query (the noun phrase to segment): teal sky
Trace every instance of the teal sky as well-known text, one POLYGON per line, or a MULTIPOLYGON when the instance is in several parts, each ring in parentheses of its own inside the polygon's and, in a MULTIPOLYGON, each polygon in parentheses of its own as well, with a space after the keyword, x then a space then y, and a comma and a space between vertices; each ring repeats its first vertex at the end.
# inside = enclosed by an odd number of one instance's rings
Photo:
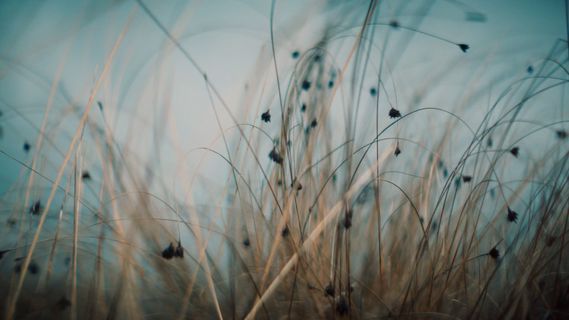
MULTIPOLYGON (((95 98, 105 104, 105 115, 119 142, 128 142, 128 149, 142 160, 151 158, 167 184, 175 184, 178 168, 186 165, 194 147, 209 146, 222 150, 219 132, 201 76, 133 1, 35 1, 5 0, 0 2, 0 107, 3 113, 0 123, 3 131, 0 147, 15 158, 28 163, 32 158, 21 151, 24 140, 34 145, 54 78, 60 80, 49 120, 52 143, 65 151, 71 135, 113 45, 124 30, 124 38, 115 57, 109 74, 95 98), (156 121, 166 106, 170 109, 171 122, 164 130, 156 121), (165 140, 154 141, 153 137, 161 129, 165 140), (154 154, 156 142, 162 145, 158 155, 154 154)), ((403 5, 401 1, 381 1, 378 23, 386 23, 395 19, 403 26, 412 26, 452 41, 471 45, 468 54, 464 56, 454 45, 405 30, 395 30, 386 54, 387 65, 392 68, 393 95, 403 111, 411 109, 418 93, 430 78, 447 69, 437 80, 440 85, 424 97, 423 103, 450 108, 471 79, 465 76, 480 74, 475 83, 495 81, 498 74, 506 74, 510 80, 523 76, 527 67, 539 62, 558 40, 566 38, 564 1, 501 1, 486 0, 482 1, 411 1, 403 5), (473 17, 483 21, 468 21, 473 17)), ((206 73, 235 114, 244 122, 257 121, 258 114, 268 108, 277 109, 269 30, 270 1, 147 1, 147 5, 167 28, 173 33, 206 73), (246 116, 242 111, 245 104, 250 108, 246 116)), ((278 66, 285 79, 294 70, 295 62, 289 55, 297 49, 303 54, 316 45, 325 30, 340 30, 330 45, 340 62, 365 14, 367 1, 277 1, 275 13, 275 41, 278 66)), ((13 181, 21 170, 20 164, 1 156, 1 181, 13 181)), ((212 172, 211 179, 218 177, 220 163, 213 161, 202 167, 189 166, 189 172, 212 172)), ((62 156, 53 153, 45 155, 45 174, 51 176, 62 156)), ((386 33, 386 26, 378 26, 375 43, 380 47, 386 33)), ((222 113, 220 121, 224 128, 231 127, 230 117, 222 113)), ((483 112, 473 110, 468 116, 474 123, 483 112)), ((90 117, 101 124, 102 117, 95 108, 90 117)), ((333 121, 341 122, 342 112, 336 112, 333 121)), ((373 84, 373 71, 364 89, 373 84)), ((371 68, 377 70, 378 63, 372 60, 371 68)), ((496 93, 501 84, 496 82, 496 93)))

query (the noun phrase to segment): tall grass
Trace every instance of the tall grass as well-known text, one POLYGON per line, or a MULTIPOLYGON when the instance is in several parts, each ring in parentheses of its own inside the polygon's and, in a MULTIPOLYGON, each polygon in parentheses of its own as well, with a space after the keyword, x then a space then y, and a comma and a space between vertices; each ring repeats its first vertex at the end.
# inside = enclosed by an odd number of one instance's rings
MULTIPOLYGON (((565 94, 569 78, 567 40, 552 43, 551 51, 528 66, 475 52, 466 39, 454 39, 421 28, 421 21, 431 13, 429 1, 415 8, 415 19, 400 20, 396 12, 408 9, 403 3, 388 17, 379 1, 329 4, 322 31, 311 47, 303 49, 283 45, 277 23, 280 1, 270 3, 266 41, 241 101, 230 101, 179 37, 145 1, 137 0, 131 15, 144 19, 164 37, 164 49, 179 53, 201 80, 201 86, 193 89, 205 92, 207 105, 199 107, 213 113, 218 137, 189 151, 167 134, 177 122, 167 102, 154 114, 149 128, 136 121, 137 115, 101 93, 121 51, 129 48, 123 41, 133 26, 130 19, 115 39, 85 101, 80 106, 59 87, 59 72, 47 82, 51 85, 42 119, 33 118, 19 107, 3 101, 1 122, 5 128, 16 118, 29 122, 35 136, 18 155, 7 149, 0 150, 3 159, 19 166, 22 171, 3 195, 0 247, 0 294, 3 318, 195 318, 356 318, 562 319, 569 317, 568 157, 565 94), (456 59, 443 64, 421 61, 423 68, 399 73, 396 65, 425 42, 456 59), (176 154, 174 186, 161 177, 161 167, 170 163, 168 153, 176 154), (142 144, 152 154, 147 162, 131 149, 142 144), (117 128, 118 116, 132 117, 132 128, 117 128), (71 131, 57 120, 73 118, 71 131), (410 88, 404 79, 421 78, 410 88), (144 131, 153 133, 148 141, 144 131)), ((486 20, 480 12, 467 11, 470 20, 486 20)))

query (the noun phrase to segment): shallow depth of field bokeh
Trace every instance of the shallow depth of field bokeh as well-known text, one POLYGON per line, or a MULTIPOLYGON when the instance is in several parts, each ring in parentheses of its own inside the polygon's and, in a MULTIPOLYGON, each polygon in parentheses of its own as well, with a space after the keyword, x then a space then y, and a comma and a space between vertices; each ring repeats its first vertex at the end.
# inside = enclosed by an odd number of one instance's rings
POLYGON ((568 107, 569 53, 566 2, 558 1, 264 1, 10 1, 0 1, 0 308, 3 318, 357 318, 563 319, 569 317, 569 218, 568 107))

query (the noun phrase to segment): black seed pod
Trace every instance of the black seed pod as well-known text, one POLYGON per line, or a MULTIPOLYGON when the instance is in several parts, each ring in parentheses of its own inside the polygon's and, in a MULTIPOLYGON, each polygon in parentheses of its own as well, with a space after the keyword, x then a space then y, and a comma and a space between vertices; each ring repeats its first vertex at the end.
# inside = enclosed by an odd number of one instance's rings
POLYGON ((465 44, 457 44, 462 51, 466 53, 469 48, 470 48, 469 45, 465 44))
POLYGON ((401 117, 401 115, 400 111, 394 108, 391 108, 389 112, 389 117, 392 118, 397 118, 401 117))
POLYGON ((333 297, 335 294, 335 289, 331 282, 325 287, 324 291, 326 296, 328 296, 333 297))
POLYGON ((336 303, 336 310, 338 314, 343 315, 347 314, 349 311, 349 307, 348 302, 344 295, 340 295, 337 302, 336 303))
POLYGON ((269 154, 269 158, 274 161, 274 162, 278 164, 282 164, 283 163, 283 159, 281 155, 280 155, 276 149, 277 148, 273 148, 269 154))
POLYGON ((267 123, 271 121, 271 119, 270 110, 265 111, 267 112, 262 113, 261 118, 261 120, 267 123))
POLYGON ((499 250, 495 247, 493 248, 489 251, 488 255, 495 260, 499 258, 500 256, 499 250))
POLYGON ((168 247, 162 251, 162 257, 168 260, 173 258, 175 255, 176 251, 172 243, 170 243, 168 247))
POLYGON ((518 218, 518 214, 509 207, 507 209, 507 219, 509 222, 513 222, 516 223, 518 218))

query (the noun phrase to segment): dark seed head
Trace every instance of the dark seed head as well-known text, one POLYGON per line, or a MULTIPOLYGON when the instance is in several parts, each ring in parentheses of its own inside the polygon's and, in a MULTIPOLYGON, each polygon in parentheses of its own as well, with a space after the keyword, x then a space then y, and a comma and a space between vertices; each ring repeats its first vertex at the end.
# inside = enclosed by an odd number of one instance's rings
POLYGON ((531 65, 530 64, 527 68, 527 72, 528 74, 532 74, 534 70, 533 66, 531 65))
POLYGON ((463 182, 467 183, 471 181, 472 179, 472 177, 468 175, 463 175, 462 178, 463 182))
POLYGON ((317 125, 318 124, 317 119, 313 119, 311 122, 310 126, 313 128, 315 128, 317 125))
POLYGON ((299 191, 303 189, 303 187, 301 183, 296 181, 296 178, 295 181, 294 180, 292 184, 291 182, 291 187, 292 189, 295 185, 296 183, 296 190, 299 191))
POLYGON ((401 115, 400 111, 394 108, 391 108, 389 112, 389 117, 392 118, 397 118, 401 117, 401 115))
POLYGON ((567 138, 567 132, 564 130, 557 130, 556 133, 557 137, 562 140, 567 138))
POLYGON ((306 110, 306 105, 304 102, 301 106, 301 112, 305 112, 306 110))
POLYGON ((307 80, 304 80, 302 83, 301 88, 306 91, 308 91, 309 90, 311 86, 311 82, 307 80))
POLYGON ((487 147, 492 147, 493 145, 493 141, 492 137, 488 137, 487 142, 487 147))
POLYGON ((38 215, 40 213, 41 209, 41 202, 42 201, 38 200, 30 207, 30 210, 29 210, 32 215, 38 215))
POLYGON ((377 89, 374 87, 373 86, 370 90, 370 95, 372 96, 376 96, 377 94, 377 89))
POLYGON ((280 155, 276 149, 277 148, 273 148, 269 154, 269 158, 273 161, 278 164, 282 164, 283 163, 283 159, 281 155, 280 155))
POLYGON ((459 48, 464 52, 466 53, 469 48, 470 48, 469 45, 465 44, 458 44, 459 48))
POLYGON ((24 141, 23 148, 23 149, 26 153, 30 151, 31 147, 31 145, 26 141, 25 143, 24 141))
POLYGON ((60 310, 64 310, 70 306, 71 306, 71 302, 64 296, 56 303, 56 305, 60 310))
POLYGON ((349 307, 348 302, 344 295, 340 295, 337 302, 336 303, 336 310, 338 314, 343 315, 347 314, 349 311, 349 307))
POLYGON ((397 146, 394 152, 394 155, 397 157, 400 153, 401 155, 401 151, 399 147, 399 146, 397 146))
POLYGON ((352 222, 353 212, 351 209, 347 209, 345 213, 345 214, 344 218, 342 222, 345 229, 348 229, 352 226, 352 222))
POLYGON ((168 247, 162 251, 162 257, 169 260, 170 259, 172 259, 175 255, 175 249, 172 243, 170 243, 168 247))
POLYGON ((16 224, 17 220, 16 222, 16 219, 12 218, 8 218, 8 220, 6 220, 6 224, 11 228, 13 228, 16 224))
POLYGON ((82 174, 82 176, 81 176, 83 180, 91 180, 91 176, 89 172, 87 171, 83 171, 82 174))
POLYGON ((362 190, 358 196, 357 195, 356 202, 358 204, 365 204, 369 198, 371 193, 373 192, 372 188, 370 185, 366 185, 362 190))
POLYGON ((499 250, 495 247, 493 248, 489 251, 488 255, 495 260, 499 258, 500 256, 499 250))
POLYGON ((514 157, 518 157, 519 153, 519 147, 514 147, 509 151, 514 157))
POLYGON ((343 220, 343 225, 345 229, 349 229, 352 225, 352 218, 349 216, 345 216, 343 220))
POLYGON ((250 246, 250 242, 249 238, 245 238, 243 241, 243 244, 245 247, 249 247, 250 246))
POLYGON ((400 26, 399 22, 396 20, 392 20, 389 22, 389 26, 395 29, 398 29, 400 26))
POLYGON ((282 237, 286 237, 288 236, 290 232, 287 226, 286 226, 282 229, 281 234, 282 237))
POLYGON ((184 250, 182 246, 180 241, 178 241, 178 244, 176 248, 175 249, 174 256, 176 257, 183 258, 184 256, 184 250))
POLYGON ((431 225, 431 229, 432 231, 436 231, 438 227, 438 225, 437 221, 432 221, 431 225))
POLYGON ((270 122, 271 119, 270 110, 265 111, 267 112, 262 113, 261 118, 261 120, 267 123, 270 122))
POLYGON ((507 209, 507 219, 509 222, 513 222, 516 223, 518 218, 518 214, 509 207, 507 209))
POLYGON ((332 88, 334 85, 334 81, 330 80, 328 83, 328 88, 332 88))
POLYGON ((324 291, 326 296, 328 296, 333 297, 335 294, 335 289, 331 282, 325 287, 324 291))
POLYGON ((291 56, 293 59, 297 59, 298 58, 300 54, 298 50, 296 50, 292 52, 291 56))
POLYGON ((37 263, 33 261, 29 263, 28 270, 31 274, 37 274, 39 271, 39 267, 37 263))

